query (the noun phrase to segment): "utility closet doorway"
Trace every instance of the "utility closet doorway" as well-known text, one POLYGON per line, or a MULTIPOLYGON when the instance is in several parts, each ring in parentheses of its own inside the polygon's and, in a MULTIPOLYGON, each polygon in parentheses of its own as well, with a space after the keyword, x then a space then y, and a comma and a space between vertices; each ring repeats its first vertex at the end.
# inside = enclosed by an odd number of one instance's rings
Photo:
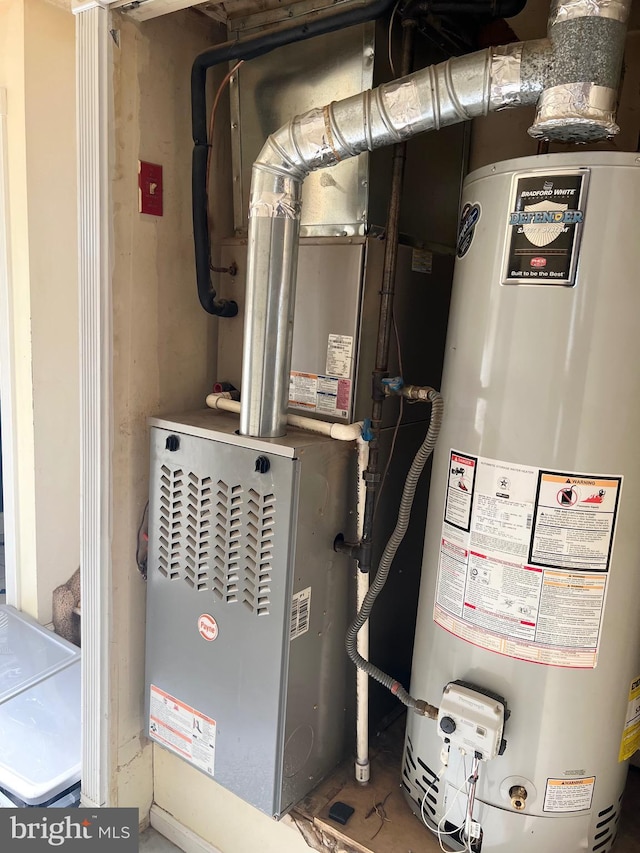
POLYGON ((0 88, 0 604, 18 604, 17 583, 17 574, 15 562, 16 544, 15 530, 13 466, 14 458, 13 401, 13 373, 9 242, 9 220, 7 157, 6 90, 0 88))

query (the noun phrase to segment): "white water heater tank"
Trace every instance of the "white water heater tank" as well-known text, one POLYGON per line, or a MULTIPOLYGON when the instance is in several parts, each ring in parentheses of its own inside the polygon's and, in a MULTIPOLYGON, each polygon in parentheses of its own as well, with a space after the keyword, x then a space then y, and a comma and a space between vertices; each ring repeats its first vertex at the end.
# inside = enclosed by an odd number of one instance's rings
MULTIPOLYGON (((547 155, 500 163, 472 173, 465 184, 443 383, 446 412, 433 467, 411 687, 411 694, 439 706, 446 684, 458 680, 505 699, 508 710, 503 754, 480 764, 470 839, 457 829, 464 824, 473 754, 461 755, 452 742, 448 757, 437 722, 410 713, 403 762, 403 785, 412 808, 452 849, 500 853, 608 853, 614 843, 628 761, 640 741, 640 486, 640 158, 634 154, 593 152, 547 155)), ((482 739, 482 725, 472 735, 482 739)))

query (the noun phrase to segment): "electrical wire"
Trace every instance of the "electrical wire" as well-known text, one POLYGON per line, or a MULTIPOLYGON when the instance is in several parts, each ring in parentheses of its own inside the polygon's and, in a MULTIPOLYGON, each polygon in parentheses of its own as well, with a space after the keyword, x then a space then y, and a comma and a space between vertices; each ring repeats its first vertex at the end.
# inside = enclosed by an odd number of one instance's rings
MULTIPOLYGON (((438 831, 427 823, 427 818, 424 811, 426 800, 429 790, 431 790, 436 780, 441 777, 437 776, 429 784, 422 799, 421 806, 421 818, 426 828, 435 835, 438 835, 438 831)), ((439 835, 453 835, 459 831, 461 827, 456 827, 455 829, 448 831, 441 831, 439 835)))
POLYGON ((442 843, 442 836, 450 836, 461 831, 464 825, 463 824, 450 831, 444 831, 442 828, 457 801, 460 794, 467 783, 466 776, 460 786, 456 791, 455 795, 449 807, 438 823, 437 832, 438 842, 442 853, 449 853, 445 849, 442 843))
POLYGON ((206 188, 208 193, 210 177, 211 164, 213 144, 213 136, 215 125, 215 119, 221 96, 233 75, 245 61, 241 60, 236 63, 223 79, 216 93, 211 111, 208 136, 208 146, 206 176, 206 188))
MULTIPOLYGON (((428 830, 433 834, 437 836, 440 848, 443 853, 448 853, 442 845, 442 838, 446 836, 450 837, 458 834, 464 845, 464 853, 473 853, 471 837, 464 832, 466 825, 466 813, 464 822, 450 830, 445 830, 442 828, 453 809, 463 788, 468 785, 471 780, 467 773, 466 760, 463 755, 463 771, 464 777, 462 783, 455 793, 453 800, 445 813, 439 821, 435 830, 427 821, 427 817, 425 814, 425 806, 428 793, 432 789, 436 782, 440 780, 444 774, 447 765, 443 766, 440 771, 428 785, 423 796, 421 803, 420 815, 423 823, 428 830)), ((468 811, 469 790, 467 787, 467 808, 464 812, 468 811)))
POLYGON ((137 566, 144 579, 147 580, 147 553, 142 558, 141 553, 141 537, 146 523, 148 526, 148 517, 149 501, 147 501, 144 508, 141 519, 136 538, 136 552, 135 557, 137 566))
POLYGON ((357 668, 365 672, 393 693, 401 703, 417 712, 435 719, 438 710, 424 701, 415 698, 394 678, 366 659, 357 650, 357 634, 369 619, 376 600, 385 584, 398 549, 407 531, 414 499, 419 479, 426 463, 434 449, 439 433, 444 410, 444 403, 440 394, 432 388, 428 393, 428 399, 431 403, 431 417, 426 435, 413 460, 405 480, 396 524, 379 561, 378 568, 372 583, 353 622, 349 626, 345 640, 345 645, 348 656, 357 668))
POLYGON ((396 13, 402 0, 397 0, 391 13, 388 31, 388 57, 391 71, 394 78, 396 74, 392 56, 392 29, 396 13))

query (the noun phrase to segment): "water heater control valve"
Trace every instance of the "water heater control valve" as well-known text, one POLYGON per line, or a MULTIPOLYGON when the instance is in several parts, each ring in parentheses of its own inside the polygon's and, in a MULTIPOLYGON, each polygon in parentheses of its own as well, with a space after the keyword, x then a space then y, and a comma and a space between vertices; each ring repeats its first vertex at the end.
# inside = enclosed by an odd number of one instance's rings
POLYGON ((454 680, 445 687, 438 714, 438 735, 451 747, 456 748, 481 760, 490 760, 503 753, 507 743, 503 739, 504 724, 509 714, 503 698, 468 683, 454 680))

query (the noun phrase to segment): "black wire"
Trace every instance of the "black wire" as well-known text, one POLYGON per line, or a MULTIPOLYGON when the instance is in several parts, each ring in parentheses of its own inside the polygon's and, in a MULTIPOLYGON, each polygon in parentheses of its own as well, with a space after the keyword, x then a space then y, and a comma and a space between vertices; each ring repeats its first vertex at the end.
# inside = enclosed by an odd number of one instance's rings
POLYGON ((146 557, 142 562, 140 556, 140 538, 143 528, 148 517, 149 501, 147 500, 143 512, 141 521, 137 532, 136 543, 136 563, 139 570, 146 581, 147 578, 147 561, 146 557))

